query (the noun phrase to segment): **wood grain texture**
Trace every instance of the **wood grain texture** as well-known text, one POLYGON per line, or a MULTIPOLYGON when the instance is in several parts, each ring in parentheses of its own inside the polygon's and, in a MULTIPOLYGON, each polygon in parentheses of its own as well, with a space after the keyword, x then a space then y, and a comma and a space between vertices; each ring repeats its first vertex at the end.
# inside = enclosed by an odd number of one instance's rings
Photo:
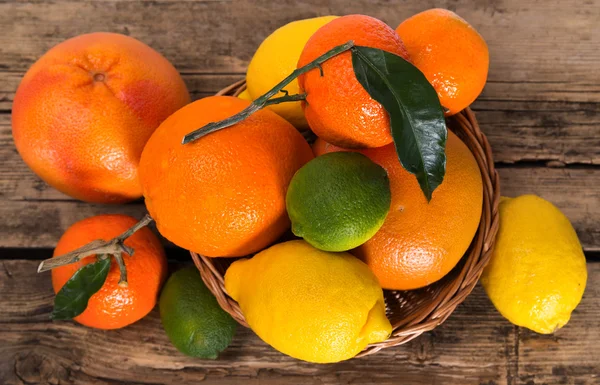
POLYGON ((49 322, 53 294, 48 274, 35 274, 36 261, 13 260, 0 262, 0 313, 0 383, 5 384, 153 384, 177 383, 238 384, 334 384, 342 383, 363 384, 505 384, 597 384, 600 371, 600 348, 594 335, 600 326, 600 296, 597 285, 600 280, 600 264, 590 264, 588 289, 581 304, 568 325, 553 336, 535 335, 512 326, 495 311, 480 287, 464 302, 444 325, 406 345, 384 350, 376 355, 331 365, 315 365, 294 360, 273 350, 246 329, 240 328, 231 347, 215 362, 184 357, 171 346, 161 327, 157 311, 132 326, 116 331, 102 331, 89 329, 72 322, 49 322))
MULTIPOLYGON (((40 247, 53 248, 62 233, 74 222, 90 216, 105 213, 121 213, 140 218, 146 213, 143 203, 133 203, 125 205, 112 205, 88 204, 69 200, 64 196, 38 180, 33 174, 28 181, 23 179, 8 179, 4 177, 0 186, 0 194, 4 194, 4 199, 0 201, 0 233, 4 234, 0 241, 0 247, 40 247)), ((600 227, 597 222, 600 217, 600 177, 600 168, 509 167, 500 169, 502 194, 506 196, 515 196, 523 194, 536 194, 552 202, 563 211, 572 222, 586 251, 600 251, 600 227)))
POLYGON ((535 160, 590 164, 600 164, 600 82, 596 74, 600 71, 600 29, 596 28, 596 22, 600 16, 600 2, 596 0, 543 1, 489 0, 406 1, 400 4, 389 1, 367 0, 348 2, 344 0, 277 1, 204 1, 182 0, 134 1, 89 1, 61 0, 49 2, 29 0, 0 2, 0 111, 9 111, 19 79, 30 65, 48 49, 67 38, 87 32, 103 30, 127 34, 138 38, 161 52, 181 71, 195 99, 211 94, 221 86, 242 76, 253 53, 263 39, 276 28, 292 20, 328 14, 364 13, 380 18, 394 27, 410 15, 433 6, 445 7, 455 11, 472 23, 486 39, 490 50, 491 62, 488 85, 474 107, 494 148, 496 162, 511 162, 535 160))
MULTIPOLYGON (((393 26, 414 13, 436 6, 454 10, 474 25, 489 43, 491 62, 488 84, 473 108, 494 149, 495 159, 501 166, 502 195, 537 194, 555 203, 572 221, 586 251, 600 252, 600 118, 600 28, 600 0, 444 0, 440 1, 338 0, 279 1, 261 0, 0 0, 0 225, 0 247, 53 248, 61 234, 73 222, 99 213, 124 213, 140 218, 146 210, 141 202, 121 206, 91 205, 74 201, 46 185, 23 164, 14 147, 10 130, 10 111, 18 83, 29 66, 55 44, 75 35, 96 31, 113 31, 136 37, 164 54, 180 71, 194 99, 202 98, 241 78, 255 49, 270 32, 289 21, 328 14, 364 13, 377 17, 393 26)), ((35 275, 36 262, 19 260, 18 250, 0 263, 0 384, 221 384, 414 384, 509 385, 600 384, 600 264, 589 264, 588 289, 568 326, 552 336, 542 336, 511 325, 495 312, 479 286, 444 325, 404 346, 384 350, 376 355, 333 365, 314 365, 293 360, 271 349, 249 331, 241 328, 232 345, 218 361, 195 360, 181 355, 167 342, 156 310, 139 323, 119 331, 94 331, 70 322, 49 322, 53 296, 48 274, 35 275)))

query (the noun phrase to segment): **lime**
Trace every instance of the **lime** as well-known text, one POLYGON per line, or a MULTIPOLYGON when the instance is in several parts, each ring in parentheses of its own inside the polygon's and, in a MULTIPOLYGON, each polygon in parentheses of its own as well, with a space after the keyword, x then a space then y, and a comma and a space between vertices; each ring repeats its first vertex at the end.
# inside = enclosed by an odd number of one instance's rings
POLYGON ((235 333, 237 323, 230 315, 220 308, 215 298, 205 285, 195 267, 189 267, 180 270, 171 275, 164 287, 161 294, 159 304, 161 319, 166 333, 173 345, 184 354, 195 357, 213 359, 229 345, 235 333))
POLYGON ((286 198, 287 210, 292 223, 292 230, 295 235, 303 238, 316 248, 327 251, 345 251, 359 246, 371 238, 382 226, 389 210, 391 202, 391 195, 388 176, 385 170, 360 153, 350 152, 335 152, 322 155, 305 164, 294 176, 289 186, 286 198))

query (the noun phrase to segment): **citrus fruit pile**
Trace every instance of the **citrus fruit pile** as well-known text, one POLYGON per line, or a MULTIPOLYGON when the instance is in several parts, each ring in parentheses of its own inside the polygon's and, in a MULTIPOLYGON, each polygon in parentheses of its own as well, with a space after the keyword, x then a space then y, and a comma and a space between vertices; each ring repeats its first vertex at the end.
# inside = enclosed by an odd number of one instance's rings
MULTIPOLYGON (((42 262, 39 271, 51 270, 56 294, 53 319, 72 319, 91 327, 110 329, 127 326, 151 312, 167 277, 165 253, 157 237, 145 226, 153 220, 160 234, 178 246, 210 258, 236 258, 224 274, 226 293, 238 303, 249 326, 266 342, 291 357, 318 363, 336 362, 354 357, 370 344, 384 342, 393 331, 386 314, 383 290, 414 290, 437 282, 451 271, 467 251, 480 224, 484 187, 478 164, 468 147, 446 127, 445 118, 465 109, 480 95, 486 82, 489 62, 487 45, 479 33, 464 20, 449 10, 431 9, 403 21, 395 30, 380 20, 365 15, 329 16, 292 22, 274 31, 260 46, 249 64, 246 89, 238 97, 212 96, 191 103, 183 81, 164 57, 135 39, 113 34, 91 34, 73 38, 51 49, 26 74, 16 94, 13 112, 13 133, 17 149, 27 164, 52 186, 76 198, 91 202, 121 202, 143 197, 149 214, 137 224, 133 218, 115 215, 92 217, 74 224, 59 241, 53 258, 42 262), (297 239, 280 241, 290 229, 297 239), (304 136, 314 139, 312 149, 304 136)), ((540 198, 523 197, 504 201, 498 245, 482 283, 497 308, 513 322, 545 333, 564 325, 581 297, 585 283, 585 264, 576 235, 566 217, 540 198), (569 273, 555 278, 560 262, 569 273)), ((195 268, 184 268, 168 278, 159 300, 162 323, 169 338, 183 354, 213 359, 229 345, 235 332, 235 320, 222 310, 195 268)))

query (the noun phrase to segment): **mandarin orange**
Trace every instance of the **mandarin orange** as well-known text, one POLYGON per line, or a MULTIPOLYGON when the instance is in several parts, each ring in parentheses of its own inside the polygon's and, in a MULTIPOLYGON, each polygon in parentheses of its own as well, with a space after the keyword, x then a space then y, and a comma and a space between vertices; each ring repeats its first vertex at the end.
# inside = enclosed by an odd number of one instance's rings
POLYGON ((467 22, 453 12, 445 9, 431 9, 415 15, 402 22, 396 30, 402 39, 414 65, 421 70, 436 90, 442 104, 447 110, 446 115, 453 115, 467 107, 477 98, 484 88, 487 78, 489 63, 489 54, 487 44, 481 35, 467 22))
POLYGON ((244 256, 260 250, 275 241, 290 226, 285 207, 285 197, 290 180, 296 171, 313 157, 310 147, 299 132, 288 122, 270 110, 261 110, 233 126, 210 134, 185 145, 180 144, 184 135, 211 122, 219 121, 238 113, 251 103, 235 97, 214 96, 199 100, 177 111, 159 127, 147 143, 141 158, 140 173, 147 209, 154 219, 161 234, 178 246, 212 257, 229 257, 244 256))
MULTIPOLYGON (((86 326, 102 329, 115 329, 124 327, 139 320, 149 313, 155 306, 160 289, 167 275, 167 263, 164 250, 157 236, 148 228, 141 228, 123 243, 136 251, 133 255, 122 254, 127 272, 128 287, 123 287, 118 284, 120 279, 120 270, 116 261, 112 260, 108 276, 102 288, 91 297, 85 311, 73 319, 86 326)), ((124 232, 138 222, 134 218, 123 215, 99 215, 76 222, 61 237, 54 251, 54 256, 60 256, 99 239, 108 241, 124 232)), ((54 290, 57 294, 63 286, 78 269, 97 260, 91 255, 78 262, 52 269, 52 281, 54 290)))
POLYGON ((26 164, 47 183, 64 193, 85 202, 118 203, 140 198, 142 193, 138 177, 138 163, 146 141, 163 120, 190 101, 189 93, 178 72, 161 54, 134 38, 112 33, 92 33, 67 40, 54 47, 39 59, 26 73, 15 95, 12 112, 12 127, 15 144, 26 164))
MULTIPOLYGON (((354 73, 350 52, 344 52, 322 63, 323 77, 318 69, 314 69, 298 77, 301 92, 307 93, 306 101, 303 105, 305 116, 312 130, 326 141, 341 147, 350 148, 379 147, 392 142, 389 119, 388 115, 383 106, 372 98, 358 81, 354 73)), ((407 59, 408 55, 400 38, 394 30, 378 19, 363 15, 349 15, 332 20, 316 31, 308 41, 299 59, 298 67, 302 67, 334 47, 352 40, 357 45, 381 49, 395 54, 407 59)))

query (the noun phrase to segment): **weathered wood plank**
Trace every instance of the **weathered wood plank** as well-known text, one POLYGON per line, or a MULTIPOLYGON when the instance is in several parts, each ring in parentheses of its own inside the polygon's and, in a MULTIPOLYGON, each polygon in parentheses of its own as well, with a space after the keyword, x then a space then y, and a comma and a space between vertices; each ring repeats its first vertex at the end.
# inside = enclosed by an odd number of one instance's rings
MULTIPOLYGON (((515 162, 531 160, 550 161, 557 161, 565 163, 600 164, 600 82, 596 85, 583 87, 584 90, 564 93, 555 92, 555 88, 578 89, 577 84, 536 83, 522 91, 513 90, 513 84, 490 82, 482 96, 473 106, 482 127, 494 149, 494 154, 496 162, 515 162), (595 95, 594 101, 588 101, 590 95, 595 95)), ((218 74, 185 74, 183 75, 194 100, 213 94, 222 88, 242 78, 243 74, 222 75, 218 74)), ((0 111, 6 111, 6 114, 0 114, 0 129, 3 135, 10 134, 10 120, 8 113, 11 108, 15 90, 22 75, 21 73, 6 73, 0 71, 0 111)))
POLYGON ((182 71, 195 98, 210 94, 230 80, 244 73, 249 59, 264 37, 277 27, 291 20, 325 14, 365 13, 381 18, 394 26, 409 15, 432 6, 444 6, 457 11, 479 29, 488 42, 492 59, 489 83, 481 98, 474 106, 495 150, 496 160, 500 162, 514 162, 526 160, 554 160, 567 163, 600 163, 600 83, 596 75, 600 69, 599 53, 600 33, 594 24, 600 13, 597 1, 581 0, 541 2, 512 0, 471 2, 466 0, 435 3, 405 2, 401 6, 386 2, 363 0, 349 4, 340 0, 324 2, 316 0, 300 3, 289 0, 275 3, 267 1, 176 1, 170 0, 134 2, 60 0, 51 3, 36 1, 0 3, 0 110, 8 111, 20 76, 43 52, 64 39, 82 33, 98 30, 106 30, 130 34, 158 49, 182 71))
POLYGON ((146 213, 144 203, 135 203, 124 205, 112 205, 90 204, 68 200, 60 201, 42 201, 38 202, 26 201, 12 201, 2 200, 0 204, 0 233, 3 237, 0 241, 0 247, 43 247, 54 248, 59 238, 69 226, 77 221, 93 215, 119 213, 141 218, 146 213))
POLYGON ((289 0, 274 2, 268 0, 252 1, 155 1, 141 2, 56 0, 52 2, 26 1, 0 3, 0 45, 3 50, 0 67, 12 70, 23 70, 35 60, 39 54, 65 38, 92 31, 105 30, 130 34, 159 49, 183 71, 242 73, 253 51, 270 32, 289 21, 320 15, 362 13, 378 17, 394 27, 407 17, 426 8, 437 6, 453 9, 472 23, 487 40, 493 57, 490 77, 495 80, 545 81, 549 80, 578 81, 587 80, 593 84, 597 83, 593 68, 598 69, 600 54, 596 48, 600 40, 600 32, 595 27, 599 12, 596 1, 582 0, 522 1, 518 0, 486 1, 412 1, 399 4, 374 0, 365 0, 349 3, 343 0, 320 1, 314 0, 300 2, 289 0))
MULTIPOLYGON (((21 188, 23 184, 29 186, 24 179, 7 179, 11 175, 2 171, 3 175, 0 186, 0 193, 4 192, 5 198, 0 201, 0 233, 4 234, 0 242, 0 247, 53 247, 64 230, 71 224, 88 216, 104 213, 123 213, 141 218, 145 210, 142 203, 134 203, 126 205, 93 205, 61 199, 66 197, 40 182, 30 186, 40 186, 37 190, 33 187, 21 188), (48 201, 49 197, 56 197, 56 200, 48 201), (19 185, 15 188, 11 187, 15 183, 19 185), (32 193, 25 197, 24 193, 32 193)), ((511 167, 500 169, 502 195, 513 196, 530 193, 541 196, 551 201, 570 218, 586 251, 600 251, 600 229, 597 222, 600 217, 600 191, 597 187, 600 183, 600 168, 557 168, 535 167, 511 167)), ((30 176, 31 181, 37 181, 36 176, 30 176)))
POLYGON ((42 383, 114 384, 129 383, 169 383, 192 384, 202 380, 211 384, 236 384, 242 381, 252 384, 327 384, 342 383, 365 384, 506 384, 596 384, 600 370, 600 347, 598 340, 600 297, 596 284, 600 281, 600 264, 588 264, 589 275, 588 288, 582 302, 568 325, 553 336, 540 336, 512 326, 494 310, 480 286, 457 310, 444 325, 404 346, 384 350, 376 355, 333 365, 313 365, 291 359, 275 351, 263 343, 248 330, 241 328, 232 345, 218 361, 205 361, 184 357, 171 346, 162 330, 156 310, 143 320, 127 328, 117 331, 101 331, 88 329, 71 322, 52 322, 48 320, 53 298, 49 276, 35 274, 36 261, 1 261, 0 278, 0 309, 3 315, 0 321, 0 384, 42 383))
POLYGON ((0 322, 0 384, 40 383, 76 383, 80 384, 165 383, 193 384, 202 380, 211 384, 238 384, 242 382, 252 384, 333 384, 342 383, 365 384, 396 384, 400 381, 412 384, 505 384, 507 380, 507 351, 515 345, 515 329, 493 310, 479 287, 474 294, 443 327, 405 346, 386 350, 374 356, 333 365, 313 365, 289 358, 275 351, 263 343, 248 330, 241 328, 232 345, 218 361, 205 361, 184 357, 171 346, 162 329, 156 309, 149 317, 130 327, 117 331, 101 331, 88 329, 71 322, 52 322, 48 320, 52 304, 53 295, 48 274, 40 275, 35 274, 36 261, 2 261, 0 271, 0 308, 2 315, 0 322))

